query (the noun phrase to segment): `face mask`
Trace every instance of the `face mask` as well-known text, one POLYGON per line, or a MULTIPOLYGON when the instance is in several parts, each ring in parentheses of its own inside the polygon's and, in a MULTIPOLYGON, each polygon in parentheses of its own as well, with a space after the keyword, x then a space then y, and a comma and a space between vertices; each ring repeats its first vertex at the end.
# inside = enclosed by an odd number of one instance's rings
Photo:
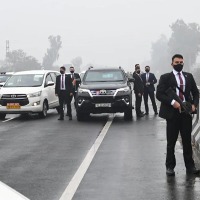
POLYGON ((60 73, 63 74, 65 74, 63 73, 65 72, 60 70, 60 73))
POLYGON ((150 70, 149 69, 145 69, 146 72, 148 73, 150 70))
POLYGON ((140 70, 135 71, 138 73, 136 74, 140 74, 140 70))
POLYGON ((74 71, 71 71, 69 72, 74 73, 74 71))
POLYGON ((174 70, 178 72, 181 72, 183 68, 183 65, 181 64, 176 64, 178 65, 173 65, 174 70))

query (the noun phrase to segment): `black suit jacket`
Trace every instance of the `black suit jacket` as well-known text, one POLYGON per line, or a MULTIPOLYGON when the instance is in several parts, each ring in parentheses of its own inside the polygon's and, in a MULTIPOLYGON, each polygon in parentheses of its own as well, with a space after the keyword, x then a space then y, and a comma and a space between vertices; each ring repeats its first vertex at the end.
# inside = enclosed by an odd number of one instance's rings
MULTIPOLYGON (((68 94, 73 92, 73 87, 71 77, 70 75, 66 75, 65 73, 65 85, 66 91, 68 94)), ((61 82, 61 75, 58 75, 56 78, 56 80, 55 93, 59 95, 60 91, 60 87, 61 83, 60 80, 61 82)))
POLYGON ((154 74, 153 73, 149 73, 148 83, 149 81, 150 85, 146 86, 146 73, 143 73, 141 76, 142 79, 144 84, 144 90, 146 90, 150 92, 154 92, 155 90, 154 84, 157 83, 157 80, 154 74))
POLYGON ((142 95, 144 92, 144 85, 142 80, 140 76, 136 74, 136 72, 133 73, 133 78, 135 79, 134 84, 134 90, 135 94, 141 93, 142 95))
MULTIPOLYGON (((79 74, 78 73, 74 73, 74 78, 76 81, 76 83, 74 87, 73 85, 73 90, 76 91, 77 91, 78 88, 81 82, 81 79, 79 74)), ((71 77, 71 74, 70 75, 71 77)))
MULTIPOLYGON (((170 87, 176 91, 177 82, 175 76, 172 71, 171 73, 168 73, 161 76, 157 88, 156 96, 159 101, 161 101, 161 105, 160 109, 159 116, 165 119, 169 119, 173 118, 174 114, 177 109, 174 109, 171 103, 173 99, 166 94, 165 91, 170 87)), ((186 101, 187 101, 193 104, 197 107, 199 103, 199 92, 196 84, 192 74, 191 73, 183 72, 183 74, 185 78, 185 96, 184 94, 186 101)))

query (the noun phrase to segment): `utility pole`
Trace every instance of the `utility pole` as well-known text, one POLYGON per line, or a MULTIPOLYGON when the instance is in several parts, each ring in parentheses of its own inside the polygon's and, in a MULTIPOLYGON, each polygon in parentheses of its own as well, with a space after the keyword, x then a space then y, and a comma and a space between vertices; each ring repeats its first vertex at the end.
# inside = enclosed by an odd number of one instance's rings
POLYGON ((5 61, 6 67, 10 67, 7 65, 9 65, 8 61, 9 47, 9 40, 6 40, 6 57, 5 61))
POLYGON ((9 40, 6 40, 6 59, 7 59, 9 51, 9 40))

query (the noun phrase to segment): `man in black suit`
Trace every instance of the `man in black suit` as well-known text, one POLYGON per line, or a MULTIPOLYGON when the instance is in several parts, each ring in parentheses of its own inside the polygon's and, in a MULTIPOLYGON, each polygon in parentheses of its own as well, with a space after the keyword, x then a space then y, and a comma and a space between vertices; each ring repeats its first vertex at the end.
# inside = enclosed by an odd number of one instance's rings
POLYGON ((148 100, 148 96, 150 97, 152 104, 155 115, 159 114, 157 112, 157 106, 155 100, 155 95, 154 93, 155 89, 154 84, 157 83, 157 80, 154 74, 152 73, 150 73, 150 68, 151 67, 147 66, 145 68, 145 72, 147 73, 143 73, 141 76, 142 79, 144 84, 144 99, 145 109, 146 113, 144 114, 148 115, 149 113, 148 100))
POLYGON ((70 96, 74 95, 73 94, 73 88, 71 79, 70 75, 66 75, 65 72, 66 70, 64 66, 62 66, 61 68, 60 66, 60 71, 61 75, 57 76, 56 79, 55 94, 58 96, 59 100, 60 108, 59 107, 60 118, 57 120, 64 120, 64 111, 63 109, 66 102, 67 105, 67 111, 69 118, 69 120, 72 120, 71 105, 70 100, 70 96))
POLYGON ((167 73, 161 76, 159 83, 157 87, 157 91, 156 96, 159 101, 161 101, 161 105, 160 109, 159 116, 166 119, 167 125, 167 144, 166 167, 166 172, 169 177, 175 175, 174 169, 176 164, 176 161, 174 151, 175 145, 178 137, 179 131, 182 139, 183 149, 183 153, 186 170, 187 173, 196 174, 200 172, 200 170, 196 169, 192 155, 191 135, 192 129, 192 118, 191 114, 186 113, 181 110, 181 104, 177 101, 170 95, 166 93, 167 89, 172 88, 177 96, 184 102, 186 101, 192 104, 191 112, 194 112, 196 110, 199 103, 199 92, 192 74, 182 71, 184 63, 183 56, 179 54, 177 54, 172 57, 172 62, 173 70, 171 73, 167 73))
POLYGON ((75 70, 73 66, 71 66, 70 69, 70 74, 72 82, 73 88, 73 94, 70 98, 70 103, 72 100, 74 96, 74 105, 76 108, 76 96, 77 90, 81 82, 81 79, 79 74, 74 72, 76 71, 75 70))
POLYGON ((144 114, 141 110, 141 106, 142 98, 144 91, 144 87, 143 82, 141 78, 140 71, 140 66, 141 65, 137 64, 135 66, 135 72, 133 74, 133 78, 135 79, 134 84, 135 101, 136 113, 137 117, 143 117, 144 115, 144 114))

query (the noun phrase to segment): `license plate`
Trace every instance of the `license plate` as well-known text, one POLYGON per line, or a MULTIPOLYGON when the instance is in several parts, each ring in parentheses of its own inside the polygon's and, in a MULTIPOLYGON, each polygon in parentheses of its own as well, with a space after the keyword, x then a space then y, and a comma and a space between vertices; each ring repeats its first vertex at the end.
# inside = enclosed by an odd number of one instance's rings
POLYGON ((6 105, 7 109, 20 109, 21 107, 19 103, 7 103, 7 107, 6 105))
POLYGON ((95 107, 111 107, 111 103, 98 103, 100 104, 95 104, 95 107))

